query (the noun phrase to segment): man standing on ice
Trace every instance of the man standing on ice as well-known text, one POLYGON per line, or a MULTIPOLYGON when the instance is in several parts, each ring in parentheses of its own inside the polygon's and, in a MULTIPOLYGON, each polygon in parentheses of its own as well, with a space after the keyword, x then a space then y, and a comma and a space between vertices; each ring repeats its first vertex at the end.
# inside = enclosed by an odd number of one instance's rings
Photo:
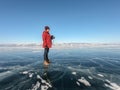
POLYGON ((52 47, 52 39, 56 38, 52 35, 51 36, 49 32, 50 30, 49 26, 45 26, 45 30, 43 31, 42 38, 43 42, 44 54, 44 65, 49 65, 50 62, 48 57, 49 49, 50 48, 52 47))

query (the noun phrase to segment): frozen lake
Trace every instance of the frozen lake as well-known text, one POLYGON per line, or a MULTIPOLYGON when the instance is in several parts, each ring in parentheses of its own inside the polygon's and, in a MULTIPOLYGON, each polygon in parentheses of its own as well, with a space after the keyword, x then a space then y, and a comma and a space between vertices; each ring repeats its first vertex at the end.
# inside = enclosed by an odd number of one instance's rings
POLYGON ((42 49, 38 50, 10 50, 0 51, 0 90, 120 90, 120 49, 90 48, 82 48, 80 49, 52 49, 49 54, 50 59, 52 62, 49 67, 44 67, 43 64, 43 51, 42 49))

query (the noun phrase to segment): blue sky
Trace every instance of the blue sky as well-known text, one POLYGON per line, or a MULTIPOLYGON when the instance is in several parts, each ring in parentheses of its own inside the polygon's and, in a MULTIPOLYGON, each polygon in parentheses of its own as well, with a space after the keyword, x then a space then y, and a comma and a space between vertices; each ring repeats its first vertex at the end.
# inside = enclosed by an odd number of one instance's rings
POLYGON ((0 43, 16 43, 27 42, 42 43, 41 35, 44 29, 45 24, 46 25, 50 26, 51 30, 51 34, 53 34, 56 38, 53 43, 68 42, 72 42, 93 43, 106 43, 104 42, 111 43, 120 43, 120 1, 118 0, 0 0, 0 43))

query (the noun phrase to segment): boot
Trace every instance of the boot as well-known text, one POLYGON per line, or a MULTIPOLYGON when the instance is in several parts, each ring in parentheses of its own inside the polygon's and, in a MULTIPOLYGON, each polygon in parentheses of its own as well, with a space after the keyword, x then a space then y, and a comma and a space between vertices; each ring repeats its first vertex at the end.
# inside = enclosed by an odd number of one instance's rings
POLYGON ((49 64, 50 63, 46 60, 44 60, 44 65, 48 66, 49 64))
POLYGON ((50 63, 50 60, 48 58, 47 62, 50 63))

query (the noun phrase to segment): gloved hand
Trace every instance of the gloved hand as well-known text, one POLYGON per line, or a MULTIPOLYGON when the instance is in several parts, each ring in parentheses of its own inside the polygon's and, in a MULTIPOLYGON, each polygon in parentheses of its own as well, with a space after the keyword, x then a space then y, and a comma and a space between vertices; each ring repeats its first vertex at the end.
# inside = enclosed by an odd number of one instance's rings
POLYGON ((52 35, 51 34, 51 39, 55 39, 56 38, 52 35))

